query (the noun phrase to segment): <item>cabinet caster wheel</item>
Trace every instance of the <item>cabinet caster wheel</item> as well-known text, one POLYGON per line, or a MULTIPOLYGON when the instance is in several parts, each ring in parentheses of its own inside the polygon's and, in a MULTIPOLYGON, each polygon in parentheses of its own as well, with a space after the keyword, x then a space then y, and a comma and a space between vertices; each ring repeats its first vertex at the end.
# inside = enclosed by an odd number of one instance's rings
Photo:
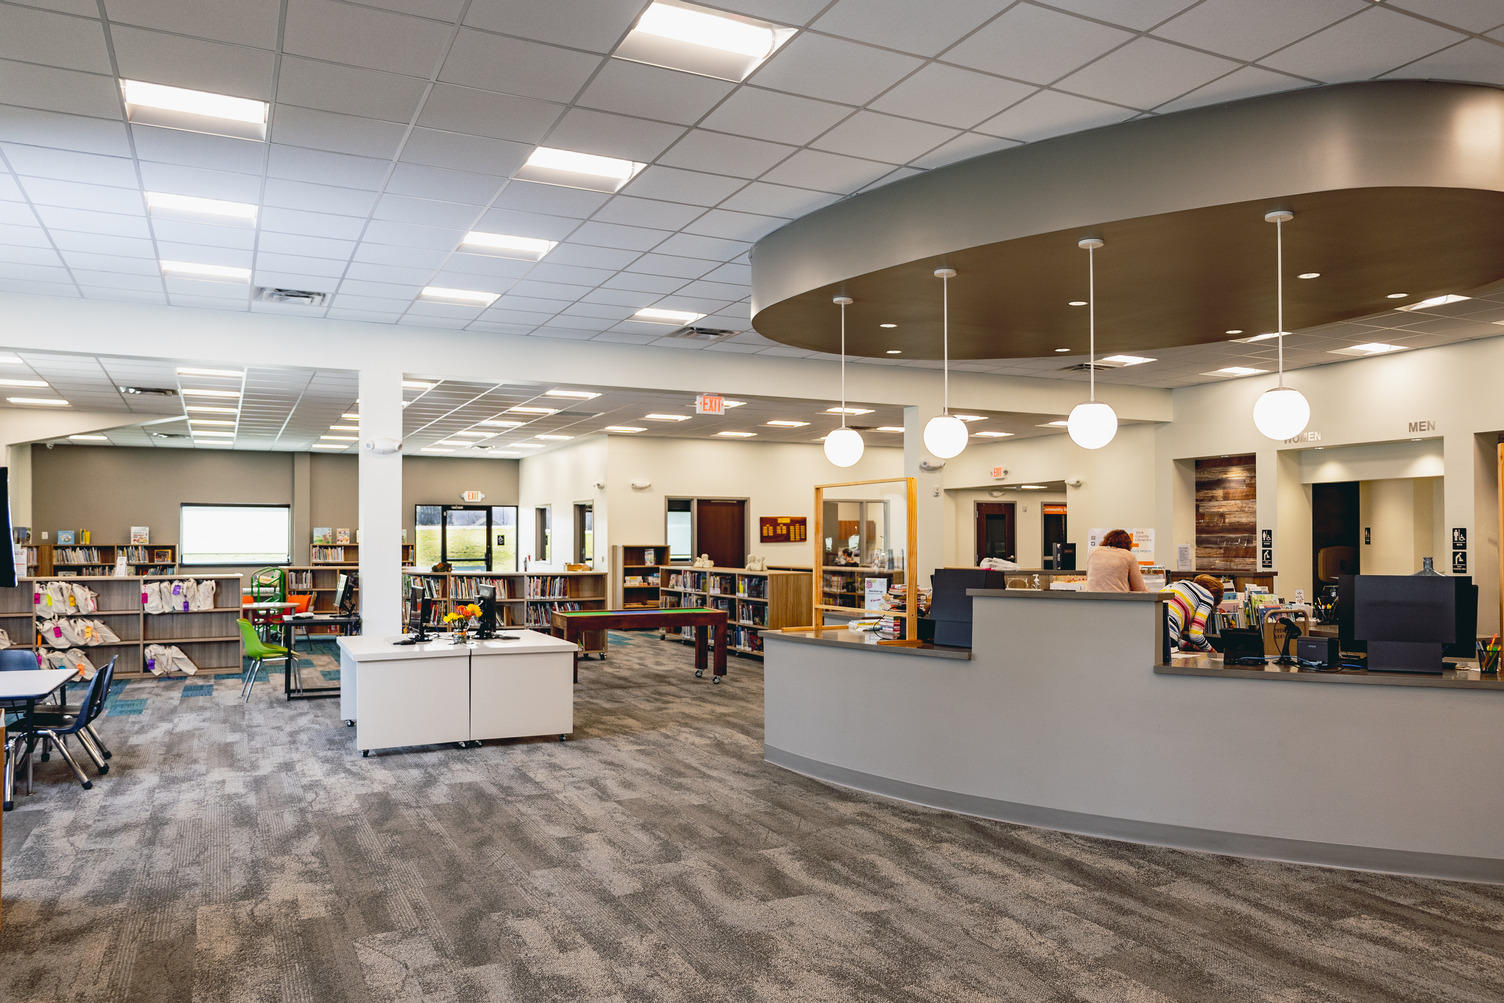
POLYGON ((702 678, 704 670, 702 669, 697 669, 695 673, 695 678, 702 678))
POLYGON ((721 677, 715 675, 712 679, 712 685, 718 685, 721 681, 721 677))
POLYGON ((346 727, 353 727, 354 723, 353 719, 347 719, 343 722, 346 727))
POLYGON ((559 740, 561 743, 567 741, 567 735, 562 734, 559 736, 559 740))
POLYGON ((369 756, 369 750, 361 750, 362 759, 369 756))
POLYGON ((606 659, 606 655, 604 652, 599 654, 599 659, 603 661, 606 659))

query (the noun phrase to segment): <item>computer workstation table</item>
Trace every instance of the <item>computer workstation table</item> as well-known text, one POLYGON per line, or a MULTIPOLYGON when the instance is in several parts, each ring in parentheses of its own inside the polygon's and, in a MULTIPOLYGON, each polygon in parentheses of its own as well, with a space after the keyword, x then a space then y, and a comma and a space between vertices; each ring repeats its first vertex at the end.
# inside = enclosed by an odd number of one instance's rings
POLYGON ((512 629, 492 639, 456 643, 449 634, 421 643, 401 643, 411 638, 359 636, 338 638, 341 670, 340 685, 341 717, 356 728, 356 746, 366 756, 371 750, 418 745, 455 743, 462 747, 485 740, 558 734, 562 741, 573 729, 573 661, 576 645, 534 630, 512 629))
POLYGON ((292 614, 284 618, 283 626, 284 634, 283 643, 292 654, 287 670, 284 674, 284 695, 287 700, 330 698, 338 696, 340 692, 340 685, 318 686, 304 686, 296 655, 296 642, 300 629, 307 640, 311 640, 310 628, 335 627, 339 636, 359 635, 361 619, 358 614, 315 613, 310 614, 292 614))

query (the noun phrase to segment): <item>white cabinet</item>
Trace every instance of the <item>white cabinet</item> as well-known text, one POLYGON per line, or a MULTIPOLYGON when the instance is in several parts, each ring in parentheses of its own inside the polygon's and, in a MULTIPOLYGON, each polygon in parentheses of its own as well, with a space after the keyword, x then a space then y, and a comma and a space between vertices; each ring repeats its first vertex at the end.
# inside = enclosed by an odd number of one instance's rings
POLYGON ((574 648, 571 644, 569 650, 520 653, 488 652, 478 648, 471 656, 470 735, 472 740, 558 734, 562 736, 573 732, 573 672, 574 648))

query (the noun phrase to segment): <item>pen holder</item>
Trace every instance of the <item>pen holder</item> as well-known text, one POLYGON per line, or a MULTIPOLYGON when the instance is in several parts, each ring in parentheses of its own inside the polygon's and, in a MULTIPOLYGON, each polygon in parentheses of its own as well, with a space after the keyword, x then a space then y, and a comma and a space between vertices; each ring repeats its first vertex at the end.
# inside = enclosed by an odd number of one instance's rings
POLYGON ((1482 673, 1499 674, 1501 649, 1497 648, 1479 648, 1479 668, 1482 673))

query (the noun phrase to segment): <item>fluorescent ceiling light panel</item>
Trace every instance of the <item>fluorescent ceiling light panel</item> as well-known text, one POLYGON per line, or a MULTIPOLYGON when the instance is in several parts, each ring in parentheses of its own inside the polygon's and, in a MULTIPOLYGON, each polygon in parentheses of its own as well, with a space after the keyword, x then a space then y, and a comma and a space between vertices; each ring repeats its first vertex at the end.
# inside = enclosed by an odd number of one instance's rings
POLYGON ((544 392, 542 396, 584 400, 594 399, 602 395, 600 393, 574 390, 553 389, 544 392))
POLYGON ((222 419, 189 418, 190 426, 197 426, 201 425, 208 426, 234 426, 238 423, 232 420, 222 419))
POLYGON ((793 428, 809 426, 810 422, 787 420, 772 420, 765 423, 767 426, 793 428))
POLYGON ((539 146, 513 177, 523 180, 608 193, 615 193, 645 167, 643 163, 539 146))
POLYGON ((1470 297, 1452 294, 1447 294, 1426 299, 1412 304, 1396 308, 1402 311, 1411 311, 1438 307, 1468 300, 1470 297))
POLYGON ((532 443, 516 443, 504 445, 498 448, 511 449, 517 449, 521 448, 532 449, 541 449, 546 447, 541 443, 532 443))
POLYGON ((886 354, 893 355, 898 355, 902 354, 902 350, 890 349, 891 350, 886 350, 886 354))
POLYGON ((677 422, 689 420, 690 416, 686 415, 681 415, 658 413, 651 413, 644 416, 645 420, 650 420, 672 422, 677 422))
POLYGON ((1099 363, 1120 367, 1128 367, 1158 361, 1153 358, 1122 354, 1104 357, 1099 359, 1099 363))
POLYGON ((457 437, 468 437, 478 439, 493 438, 498 433, 471 431, 467 430, 454 433, 452 434, 457 437))
POLYGON ((757 433, 741 431, 721 431, 716 433, 717 436, 724 437, 743 438, 754 437, 757 433))
POLYGON ((23 364, 21 359, 19 357, 12 355, 0 355, 0 365, 18 365, 23 364))
POLYGON ((37 380, 0 378, 0 386, 13 387, 38 388, 50 386, 46 381, 37 380))
POLYGON ((312 448, 319 449, 333 449, 340 450, 349 448, 348 446, 334 443, 328 443, 320 442, 312 444, 312 448))
MULTIPOLYGON (((465 447, 469 447, 475 444, 468 441, 447 439, 438 441, 437 445, 442 446, 465 447)), ((323 437, 326 438, 333 438, 331 437, 323 437)))
POLYGON ((185 396, 197 396, 227 398, 241 398, 241 392, 236 390, 204 388, 182 388, 180 392, 185 396))
POLYGON ((501 428, 514 428, 519 427, 525 423, 517 421, 490 419, 477 422, 478 426, 501 428))
POLYGON ((355 425, 331 425, 329 431, 359 431, 359 427, 355 425))
POLYGON ((234 438, 236 433, 232 431, 228 431, 209 429, 198 429, 194 428, 191 433, 196 437, 229 438, 234 438))
POLYGON ((242 371, 182 367, 177 367, 176 373, 181 376, 197 376, 217 378, 226 378, 241 379, 244 375, 242 371))
POLYGON ((967 423, 985 420, 984 416, 970 414, 952 413, 951 416, 967 423))
POLYGON ((551 441, 564 441, 572 439, 574 436, 558 434, 540 434, 535 436, 537 439, 551 441))
POLYGON ((97 434, 73 434, 68 436, 68 440, 79 441, 109 441, 107 435, 97 434))
POLYGON ((1394 345, 1385 343, 1365 343, 1335 350, 1331 350, 1330 354, 1335 354, 1357 356, 1366 356, 1387 353, 1402 350, 1403 346, 1394 345))
POLYGON ((60 399, 52 398, 8 397, 7 400, 11 403, 25 405, 54 406, 71 406, 68 401, 60 399))
POLYGON ((340 418, 347 420, 359 420, 360 416, 358 413, 343 413, 340 418))
POLYGON ((121 83, 128 120, 133 123, 261 141, 266 139, 267 102, 140 81, 122 79, 121 83))
POLYGON ((683 311, 678 311, 655 308, 643 308, 633 314, 632 319, 648 323, 678 325, 688 325, 702 318, 705 314, 683 311))
POLYGON ((539 261, 557 245, 557 241, 477 231, 469 231, 462 241, 462 248, 469 251, 520 260, 539 261))
POLYGON ((161 260, 159 264, 164 274, 198 279, 241 282, 249 282, 252 269, 239 267, 166 260, 161 260))
POLYGON ((1231 339, 1237 343, 1255 343, 1279 337, 1278 333, 1263 333, 1253 336, 1231 339))
POLYGON ((1027 484, 1017 485, 1018 490, 1048 490, 1047 486, 1043 485, 1027 484))
POLYGON ((752 18, 710 10, 677 0, 659 0, 647 8, 613 55, 619 58, 740 83, 794 35, 794 29, 752 18))
POLYGON ((647 430, 643 427, 633 426, 624 426, 614 425, 612 426, 606 426, 602 431, 620 433, 637 433, 647 430))
POLYGON ((357 441, 358 437, 354 436, 330 435, 327 434, 319 436, 322 441, 337 441, 352 442, 357 441))
POLYGON ((901 433, 906 430, 900 426, 881 426, 874 429, 872 431, 895 433, 901 433))
POLYGON ((857 415, 863 415, 873 413, 872 409, 868 409, 849 407, 832 407, 825 410, 825 413, 832 414, 857 415))
POLYGON ((1069 423, 1065 420, 1057 420, 1038 425, 1037 427, 1067 427, 1069 423))
POLYGON ((986 437, 993 438, 1008 437, 1014 435, 1014 433, 1001 431, 979 431, 971 434, 977 437, 986 437))
POLYGON ((431 286, 427 286, 422 291, 419 298, 459 304, 489 307, 501 294, 496 293, 431 286))
POLYGON ((159 192, 146 191, 145 198, 148 208, 154 217, 200 222, 224 223, 254 226, 259 208, 254 204, 159 192))
POLYGON ((439 453, 451 453, 455 450, 446 448, 428 447, 422 447, 420 451, 422 452, 439 453))
POLYGON ((1201 375, 1214 376, 1239 377, 1263 373, 1268 370, 1256 368, 1239 366, 1229 366, 1214 371, 1202 373, 1201 375))
POLYGON ((433 389, 437 384, 433 382, 414 380, 403 380, 401 384, 403 389, 420 390, 424 391, 433 389))
POLYGON ((739 400, 727 399, 723 399, 722 406, 726 409, 738 407, 745 405, 747 402, 739 400))
MULTIPOLYGON (((508 409, 508 413, 516 413, 540 415, 549 415, 557 413, 557 409, 528 406, 515 406, 508 409)), ((490 422, 483 422, 480 424, 493 424, 490 422)))
POLYGON ((185 410, 189 412, 204 413, 227 414, 238 414, 238 409, 233 407, 229 407, 205 405, 185 405, 185 410))

